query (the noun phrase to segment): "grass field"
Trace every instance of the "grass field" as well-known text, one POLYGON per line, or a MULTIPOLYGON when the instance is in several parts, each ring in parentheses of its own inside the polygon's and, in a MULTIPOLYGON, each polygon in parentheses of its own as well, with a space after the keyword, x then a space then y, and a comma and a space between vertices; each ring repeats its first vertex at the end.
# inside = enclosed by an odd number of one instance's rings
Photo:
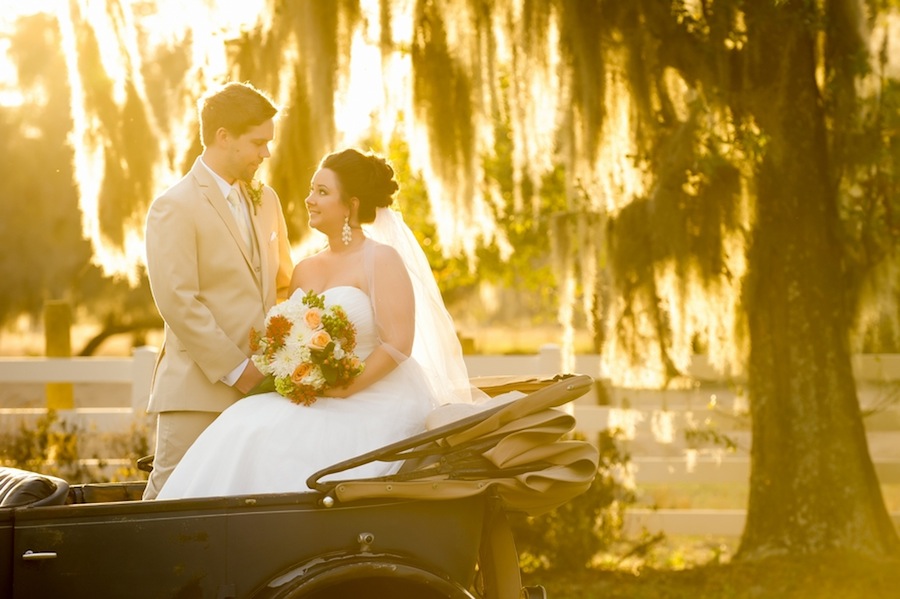
POLYGON ((843 556, 828 556, 815 558, 772 558, 756 563, 728 563, 704 565, 681 569, 667 568, 646 568, 636 571, 587 570, 575 573, 537 574, 525 575, 524 583, 531 585, 541 584, 546 588, 551 599, 895 599, 900 598, 900 559, 868 560, 843 556))
MULTIPOLYGON (((877 560, 835 555, 812 558, 792 557, 775 557, 756 563, 735 561, 733 557, 738 549, 739 539, 730 537, 670 536, 653 545, 637 557, 624 559, 625 549, 595 559, 596 566, 579 572, 536 572, 524 574, 525 584, 545 586, 550 599, 900 599, 900 558, 877 560)), ((646 485, 640 489, 641 504, 660 507, 717 509, 746 506, 747 485, 723 484, 698 484, 664 485, 646 485)), ((900 511, 900 484, 881 486, 888 511, 900 511)))

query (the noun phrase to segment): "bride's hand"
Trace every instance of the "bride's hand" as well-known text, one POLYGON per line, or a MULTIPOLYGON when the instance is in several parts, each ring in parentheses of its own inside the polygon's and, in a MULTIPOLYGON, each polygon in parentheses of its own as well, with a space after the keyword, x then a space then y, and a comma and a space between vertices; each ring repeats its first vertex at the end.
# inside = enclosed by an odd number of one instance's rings
POLYGON ((346 398, 351 394, 347 387, 335 387, 333 388, 329 388, 323 391, 322 395, 326 397, 337 398, 346 398))

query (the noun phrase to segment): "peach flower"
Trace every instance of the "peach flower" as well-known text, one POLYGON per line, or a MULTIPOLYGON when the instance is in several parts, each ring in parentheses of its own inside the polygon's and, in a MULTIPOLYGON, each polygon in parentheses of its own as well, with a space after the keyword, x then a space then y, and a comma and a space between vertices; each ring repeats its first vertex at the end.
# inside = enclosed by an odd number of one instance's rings
POLYGON ((332 340, 330 335, 326 330, 321 330, 314 333, 307 344, 310 349, 315 350, 323 350, 332 340))
POLYGON ((305 362, 301 362, 294 370, 291 376, 291 381, 295 384, 301 384, 304 378, 308 375, 312 368, 312 364, 305 362))
POLYGON ((322 322, 322 317, 319 308, 310 308, 304 315, 304 321, 309 329, 314 330, 320 327, 322 322))

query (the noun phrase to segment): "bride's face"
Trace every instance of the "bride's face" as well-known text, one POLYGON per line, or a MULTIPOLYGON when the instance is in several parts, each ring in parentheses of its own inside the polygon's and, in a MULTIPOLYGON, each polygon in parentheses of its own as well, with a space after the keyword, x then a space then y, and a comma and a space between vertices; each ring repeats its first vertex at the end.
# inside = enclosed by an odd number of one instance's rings
POLYGON ((314 176, 311 182, 309 195, 305 200, 309 216, 309 226, 316 229, 329 236, 339 234, 345 218, 349 213, 348 207, 342 202, 339 184, 336 174, 329 169, 320 169, 314 176))

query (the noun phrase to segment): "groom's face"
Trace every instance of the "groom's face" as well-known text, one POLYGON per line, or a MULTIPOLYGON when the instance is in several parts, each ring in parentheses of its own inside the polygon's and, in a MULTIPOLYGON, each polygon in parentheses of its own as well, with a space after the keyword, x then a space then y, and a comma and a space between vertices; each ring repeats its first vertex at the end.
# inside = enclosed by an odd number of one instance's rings
POLYGON ((274 138, 274 121, 270 119, 251 128, 240 136, 228 135, 228 146, 229 168, 232 177, 246 181, 252 180, 263 160, 270 157, 269 144, 274 138))

